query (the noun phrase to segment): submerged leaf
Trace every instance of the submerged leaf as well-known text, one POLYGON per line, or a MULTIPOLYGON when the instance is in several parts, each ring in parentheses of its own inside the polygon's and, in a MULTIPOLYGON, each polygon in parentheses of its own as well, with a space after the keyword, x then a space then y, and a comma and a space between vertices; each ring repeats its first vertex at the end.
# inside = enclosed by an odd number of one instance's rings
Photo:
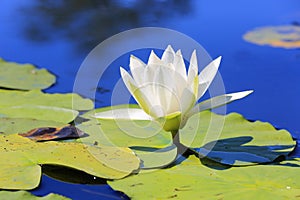
POLYGON ((71 200, 68 198, 57 194, 51 193, 45 196, 41 197, 35 196, 30 193, 31 192, 23 191, 0 191, 0 199, 18 200, 22 199, 23 200, 71 200))
POLYGON ((1 59, 0 60, 0 87, 18 89, 24 90, 39 89, 43 89, 47 88, 52 85, 55 81, 55 76, 49 72, 45 69, 38 69, 33 66, 34 65, 28 64, 20 64, 12 62, 7 62, 1 59))
POLYGON ((254 122, 250 122, 237 113, 232 113, 225 116, 216 114, 209 111, 205 111, 191 117, 183 129, 179 131, 180 137, 180 141, 185 145, 194 148, 198 148, 200 155, 205 156, 213 160, 224 164, 233 165, 245 165, 270 162, 282 156, 287 156, 294 148, 296 143, 288 132, 284 130, 276 130, 271 124, 258 121, 254 122))
POLYGON ((93 103, 91 100, 83 98, 77 94, 72 93, 62 94, 50 94, 44 93, 39 90, 24 91, 6 90, 0 89, 0 107, 7 107, 25 105, 32 105, 36 106, 38 105, 42 106, 57 107, 76 110, 89 110, 93 108, 93 103))
POLYGON ((109 147, 96 147, 94 146, 68 142, 68 143, 50 141, 52 142, 37 143, 31 140, 15 134, 9 135, 0 135, 0 189, 33 189, 39 185, 41 174, 41 164, 61 165, 76 169, 98 177, 109 179, 117 179, 125 177, 133 171, 139 168, 140 161, 129 148, 109 147))
MULTIPOLYGON (((291 199, 295 199, 300 196, 299 167, 295 166, 294 167, 282 165, 259 165, 247 167, 233 167, 228 169, 220 170, 209 168, 200 163, 198 158, 192 156, 180 164, 171 168, 163 169, 148 173, 142 173, 119 180, 111 181, 107 182, 114 190, 123 192, 128 195, 131 199, 216 199, 230 200, 235 199, 274 199, 278 200, 291 199)), ((298 161, 289 162, 297 165, 298 161)))
POLYGON ((269 26, 257 28, 253 30, 248 32, 243 36, 244 40, 245 40, 252 43, 260 45, 267 45, 275 47, 281 47, 289 49, 294 48, 299 48, 300 46, 300 27, 298 26, 291 25, 288 25, 284 26, 269 26))

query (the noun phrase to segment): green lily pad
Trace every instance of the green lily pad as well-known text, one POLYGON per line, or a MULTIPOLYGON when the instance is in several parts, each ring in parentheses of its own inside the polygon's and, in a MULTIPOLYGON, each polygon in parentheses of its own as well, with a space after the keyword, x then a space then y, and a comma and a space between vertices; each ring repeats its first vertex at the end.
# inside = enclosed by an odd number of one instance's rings
POLYGON ((48 121, 52 121, 64 123, 68 123, 72 121, 76 118, 79 113, 78 111, 59 107, 55 107, 35 105, 21 105, 17 106, 13 106, 11 107, 0 108, 0 113, 2 117, 11 118, 26 118, 40 120, 48 121))
POLYGON ((90 110, 87 112, 81 115, 82 118, 89 119, 95 119, 95 117, 94 117, 96 113, 98 113, 111 110, 115 109, 126 108, 141 108, 136 104, 119 104, 121 105, 117 105, 111 106, 103 107, 91 110, 90 110))
POLYGON ((6 90, 0 89, 0 107, 7 107, 23 105, 36 105, 54 107, 59 107, 68 109, 79 110, 89 110, 93 108, 93 102, 89 99, 85 99, 78 95, 73 93, 61 94, 48 94, 44 93, 39 90, 24 91, 6 90))
POLYGON ((177 149, 172 143, 172 138, 171 133, 164 131, 159 124, 153 121, 116 120, 102 119, 96 119, 93 117, 95 113, 113 109, 128 107, 136 107, 136 105, 117 105, 119 106, 105 107, 89 111, 80 117, 90 120, 77 125, 76 127, 90 135, 88 137, 77 139, 84 143, 105 145, 108 146, 113 146, 130 147, 142 161, 141 164, 141 168, 145 169, 161 167, 171 163, 176 157, 177 153, 177 149))
POLYGON ((9 135, 0 135, 0 189, 31 189, 35 188, 39 185, 41 174, 41 164, 61 165, 76 169, 98 177, 109 179, 118 179, 126 176, 139 168, 140 161, 129 148, 109 147, 98 147, 77 143, 67 142, 69 143, 51 141, 49 142, 38 143, 31 140, 15 134, 9 135))
POLYGON ((21 118, 1 118, 0 116, 0 133, 9 134, 20 133, 24 133, 35 128, 40 127, 61 127, 67 124, 58 122, 51 121, 47 121, 31 119, 21 118))
POLYGON ((89 137, 85 138, 81 138, 81 141, 85 143, 92 143, 96 142, 102 145, 110 146, 133 147, 143 147, 160 148, 164 148, 172 145, 172 137, 171 133, 164 131, 159 124, 153 121, 141 120, 133 120, 97 119, 93 117, 95 113, 106 111, 112 109, 127 107, 135 107, 135 105, 119 105, 117 106, 107 107, 95 109, 88 112, 80 116, 81 117, 89 120, 85 122, 78 124, 77 127, 81 130, 89 134, 89 137))
POLYGON ((201 164, 198 158, 192 156, 180 164, 171 168, 153 171, 153 172, 134 175, 120 180, 108 181, 108 183, 114 190, 121 191, 128 195, 132 199, 221 199, 226 200, 243 199, 247 200, 258 199, 272 199, 276 200, 295 199, 300 197, 299 167, 293 167, 282 165, 260 165, 244 167, 233 167, 228 169, 220 170, 209 168, 201 164))
POLYGON ((162 148, 172 145, 172 138, 171 134, 162 130, 156 123, 147 121, 139 121, 121 120, 117 121, 111 120, 100 120, 94 119, 77 125, 76 127, 88 134, 90 137, 80 138, 80 141, 84 143, 94 144, 95 143, 106 146, 110 146, 131 147, 135 146, 144 147, 162 148))
POLYGON ((160 168, 167 166, 175 160, 177 156, 177 147, 174 145, 161 149, 157 148, 131 148, 135 153, 141 160, 141 169, 145 169, 160 168))
POLYGON ((172 146, 172 137, 170 133, 163 131, 159 125, 154 122, 144 121, 135 121, 123 120, 119 121, 109 120, 101 120, 94 119, 84 122, 76 126, 78 128, 88 134, 90 136, 77 139, 77 141, 84 143, 90 144, 94 144, 108 146, 113 146, 128 147, 132 148, 139 158, 142 160, 141 167, 145 169, 152 168, 161 167, 166 165, 170 163, 176 158, 177 152, 176 147, 172 146))
POLYGON ((18 89, 24 90, 39 89, 43 89, 47 88, 52 85, 55 81, 55 76, 49 72, 45 69, 38 69, 32 65, 30 64, 20 64, 12 62, 7 62, 1 59, 0 60, 0 87, 18 89))
POLYGON ((200 155, 208 157, 213 160, 224 164, 233 165, 247 165, 271 162, 280 157, 288 155, 294 148, 296 143, 291 136, 286 130, 276 130, 271 124, 258 121, 250 122, 244 118, 240 114, 234 113, 224 116, 215 114, 209 111, 205 111, 191 117, 184 128, 180 132, 180 139, 181 143, 189 147, 198 148, 200 155))
POLYGON ((35 196, 29 192, 25 191, 0 191, 0 199, 18 200, 22 199, 23 200, 71 200, 68 198, 57 194, 51 193, 45 196, 41 197, 35 196))

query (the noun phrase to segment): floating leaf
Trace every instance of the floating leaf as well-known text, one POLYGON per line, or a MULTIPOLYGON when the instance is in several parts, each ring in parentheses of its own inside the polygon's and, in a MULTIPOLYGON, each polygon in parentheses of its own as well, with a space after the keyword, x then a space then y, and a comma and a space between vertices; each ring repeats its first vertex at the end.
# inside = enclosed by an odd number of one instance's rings
POLYGON ((175 159, 177 154, 177 150, 175 146, 170 146, 172 143, 172 139, 171 134, 164 131, 158 126, 152 122, 146 121, 139 121, 135 122, 127 120, 126 121, 102 120, 98 120, 94 119, 76 126, 90 136, 78 139, 79 142, 90 144, 109 146, 131 147, 137 155, 142 161, 141 168, 153 168, 160 167, 166 165, 170 163, 175 159), (153 136, 153 131, 156 133, 153 136), (149 128, 143 128, 147 126, 149 128))
POLYGON ((117 120, 106 120, 96 119, 93 117, 96 112, 101 112, 107 110, 126 107, 134 107, 137 105, 118 105, 118 106, 99 108, 88 112, 81 116, 90 120, 77 125, 77 127, 87 133, 90 137, 80 138, 80 141, 84 143, 114 146, 131 147, 140 159, 142 160, 141 167, 145 169, 165 166, 174 160, 177 154, 177 150, 175 146, 172 146, 172 137, 170 133, 163 130, 160 125, 155 122, 151 121, 117 120))
POLYGON ((59 107, 68 109, 79 110, 89 110, 93 108, 93 103, 91 100, 82 98, 77 94, 72 93, 64 94, 48 94, 44 93, 39 90, 26 91, 22 91, 6 90, 0 89, 0 107, 7 107, 23 105, 33 105, 37 106, 37 105, 53 107, 59 107))
POLYGON ((76 138, 80 137, 84 135, 84 132, 73 126, 67 125, 68 126, 58 127, 46 127, 36 128, 31 130, 26 133, 20 133, 21 136, 29 138, 32 140, 39 141, 45 141, 61 139, 65 139, 76 138))
POLYGON ((21 118, 1 118, 0 116, 0 133, 8 134, 19 133, 23 133, 33 129, 37 127, 60 127, 66 125, 65 123, 56 122, 52 121, 47 121, 31 119, 21 118))
POLYGON ((160 149, 156 148, 131 148, 135 153, 141 160, 141 168, 144 169, 159 168, 164 167, 171 163, 176 159, 177 155, 177 149, 175 145, 173 145, 168 147, 160 149))
POLYGON ((200 154, 208 156, 209 158, 222 163, 232 165, 245 165, 270 162, 281 156, 286 156, 295 148, 295 142, 287 131, 283 130, 276 130, 273 126, 268 123, 258 121, 254 122, 249 122, 239 114, 234 113, 224 116, 215 114, 209 111, 205 111, 191 117, 184 128, 180 130, 180 141, 185 145, 194 148, 200 148, 200 154))
POLYGON ((136 104, 119 104, 121 105, 117 105, 111 106, 103 107, 91 110, 87 112, 80 116, 83 118, 88 119, 95 119, 95 114, 101 112, 117 109, 124 108, 138 108, 140 107, 136 104))
MULTIPOLYGON (((121 191, 128 195, 132 199, 221 199, 225 200, 242 199, 248 200, 253 199, 296 199, 300 194, 300 184, 299 180, 300 176, 299 172, 300 168, 281 165, 259 165, 247 167, 233 167, 228 169, 220 170, 209 168, 201 164, 198 158, 192 156, 180 164, 171 168, 158 170, 148 173, 133 175, 123 179, 114 181, 107 182, 114 190, 121 191)), ((295 165, 299 161, 292 161, 295 165)))
POLYGON ((111 146, 132 147, 134 146, 143 147, 162 148, 170 146, 172 143, 172 137, 170 133, 163 130, 160 125, 155 122, 151 121, 141 120, 120 120, 100 119, 96 119, 92 116, 97 112, 100 112, 111 109, 119 108, 119 106, 115 106, 111 107, 108 107, 92 110, 81 116, 82 117, 90 120, 77 125, 77 127, 88 134, 89 134, 89 137, 83 138, 80 140, 85 143, 92 143, 96 142, 102 145, 111 146))
POLYGON ((12 62, 7 62, 1 59, 0 60, 0 87, 10 88, 17 89, 25 90, 38 89, 43 89, 47 88, 52 85, 55 81, 55 76, 49 72, 45 69, 38 69, 33 66, 34 65, 28 64, 20 64, 12 62))
POLYGON ((41 174, 41 168, 40 164, 46 164, 61 165, 76 169, 98 177, 109 179, 116 179, 124 177, 139 168, 140 160, 135 156, 131 150, 127 148, 109 147, 98 147, 69 142, 67 143, 50 141, 50 142, 37 143, 29 139, 15 134, 9 135, 0 135, 0 188, 5 189, 33 189, 39 185, 41 174))
POLYGON ((25 118, 41 120, 48 121, 54 121, 64 123, 68 123, 72 121, 77 117, 79 111, 58 107, 43 106, 37 105, 22 105, 18 106, 6 107, 0 108, 0 113, 2 117, 11 118, 25 118))
POLYGON ((244 40, 245 40, 252 43, 260 45, 267 45, 275 47, 281 47, 289 49, 294 48, 299 48, 300 46, 300 26, 288 25, 286 26, 269 26, 257 28, 253 30, 248 32, 243 36, 244 40))
POLYGON ((56 194, 51 193, 43 197, 38 197, 33 195, 29 192, 23 191, 0 191, 0 199, 18 200, 22 199, 23 200, 70 200, 69 198, 56 194))
POLYGON ((162 130, 157 124, 147 121, 138 121, 122 120, 118 121, 110 120, 98 120, 94 119, 77 125, 77 127, 89 135, 89 137, 81 138, 80 141, 84 143, 88 143, 92 144, 96 142, 98 144, 106 146, 112 146, 131 147, 135 146, 144 147, 163 148, 168 146, 172 144, 172 138, 171 134, 162 130))

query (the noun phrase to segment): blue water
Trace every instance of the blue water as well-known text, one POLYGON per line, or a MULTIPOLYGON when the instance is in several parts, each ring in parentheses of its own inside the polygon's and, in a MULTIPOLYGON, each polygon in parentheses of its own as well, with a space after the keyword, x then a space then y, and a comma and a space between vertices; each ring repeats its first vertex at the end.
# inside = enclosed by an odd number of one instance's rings
MULTIPOLYGON (((232 92, 253 89, 254 93, 243 100, 230 104, 227 108, 228 112, 239 112, 249 119, 271 122, 276 127, 289 130, 295 138, 300 139, 300 125, 299 121, 300 107, 299 103, 300 95, 299 79, 300 75, 300 49, 290 50, 265 46, 259 46, 245 42, 241 37, 244 33, 256 27, 271 25, 286 25, 300 21, 300 4, 299 0, 276 1, 272 0, 246 0, 242 1, 230 0, 225 1, 215 0, 208 1, 196 0, 166 0, 94 1, 87 1, 91 2, 63 0, 59 1, 17 0, 3 0, 0 4, 0 57, 6 60, 24 63, 28 62, 47 69, 58 76, 57 84, 45 91, 50 92, 72 92, 75 76, 82 62, 90 51, 102 41, 119 32, 133 28, 148 26, 154 26, 168 28, 184 33, 199 42, 214 59, 221 54, 223 57, 220 70, 227 92, 232 92)), ((101 186, 74 185, 66 184, 48 178, 43 176, 42 187, 34 191, 35 194, 44 194, 50 192, 56 192, 74 199, 121 199, 120 194, 112 191, 107 185, 101 186)), ((119 65, 128 66, 128 55, 125 55, 111 65, 111 72, 105 74, 107 80, 111 80, 110 84, 101 85, 97 96, 97 106, 105 106, 110 104, 110 96, 114 83, 119 77, 118 69, 119 65)), ((300 156, 299 150, 294 154, 300 156)), ((148 57, 145 53, 144 58, 148 57)))

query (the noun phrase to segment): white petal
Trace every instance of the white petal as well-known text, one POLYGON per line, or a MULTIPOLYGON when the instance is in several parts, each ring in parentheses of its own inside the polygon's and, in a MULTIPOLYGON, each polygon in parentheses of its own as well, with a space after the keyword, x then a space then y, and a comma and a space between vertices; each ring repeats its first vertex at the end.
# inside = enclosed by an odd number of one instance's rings
POLYGON ((188 71, 188 81, 189 79, 193 80, 195 75, 198 75, 198 65, 197 60, 196 51, 194 50, 190 59, 190 63, 188 71))
POLYGON ((164 65, 164 61, 163 63, 159 58, 154 52, 153 50, 152 50, 149 57, 148 62, 147 64, 150 65, 164 65))
POLYGON ((190 63, 188 71, 187 86, 189 86, 190 90, 193 91, 194 94, 197 98, 198 94, 198 84, 199 86, 198 79, 198 66, 197 62, 196 51, 194 50, 191 57, 190 62, 190 63))
POLYGON ((175 54, 175 53, 172 47, 170 46, 172 45, 168 45, 164 52, 162 56, 162 59, 161 60, 166 63, 172 63, 174 62, 175 54))
POLYGON ((153 50, 152 50, 150 54, 149 59, 147 65, 148 66, 152 68, 155 68, 159 66, 163 66, 168 68, 172 68, 170 69, 175 70, 175 68, 172 64, 174 63, 168 63, 163 61, 155 54, 153 50))
POLYGON ((151 113, 150 113, 153 118, 155 119, 165 116, 165 109, 159 104, 155 105, 151 108, 151 113))
POLYGON ((140 106, 146 113, 150 114, 151 108, 153 105, 149 98, 151 98, 152 93, 149 92, 149 90, 145 90, 143 86, 137 86, 136 82, 134 81, 128 73, 127 71, 122 68, 120 68, 120 70, 123 81, 125 84, 127 88, 140 106))
POLYGON ((175 81, 176 81, 172 75, 172 73, 176 73, 174 71, 169 68, 168 68, 161 66, 156 69, 159 69, 155 71, 155 76, 153 84, 155 84, 154 88, 154 92, 153 96, 156 96, 158 99, 158 103, 164 111, 165 116, 166 115, 173 112, 179 111, 180 108, 179 103, 180 95, 176 93, 176 86, 175 81))
POLYGON ((143 81, 143 76, 146 65, 145 63, 136 57, 132 55, 130 57, 130 62, 129 67, 130 65, 130 70, 134 80, 136 81, 137 85, 141 85, 142 84, 144 80, 143 81))
POLYGON ((120 71, 122 79, 126 86, 128 90, 132 93, 134 92, 134 91, 137 87, 136 83, 132 78, 130 75, 124 68, 120 67, 120 71))
POLYGON ((193 92, 186 88, 185 88, 180 99, 181 109, 181 113, 183 113, 183 115, 191 109, 195 105, 196 101, 196 97, 193 92))
POLYGON ((185 80, 187 80, 187 76, 185 64, 180 50, 178 50, 175 55, 174 61, 173 64, 175 68, 175 71, 179 74, 177 75, 183 76, 181 77, 185 80))
POLYGON ((198 95, 198 99, 205 93, 207 89, 210 85, 214 78, 218 70, 220 64, 221 58, 221 56, 214 60, 210 63, 203 69, 199 75, 199 80, 198 95))
POLYGON ((198 112, 202 112, 201 111, 214 108, 219 107, 234 101, 245 97, 252 93, 253 91, 254 90, 250 90, 248 91, 244 91, 235 93, 227 94, 222 95, 214 97, 205 101, 201 102, 194 107, 189 113, 188 115, 190 116, 198 112))
POLYGON ((141 109, 135 108, 124 108, 122 109, 117 109, 101 112, 97 113, 96 112, 94 116, 95 118, 106 119, 120 119, 139 120, 152 120, 152 117, 150 116, 141 109))

